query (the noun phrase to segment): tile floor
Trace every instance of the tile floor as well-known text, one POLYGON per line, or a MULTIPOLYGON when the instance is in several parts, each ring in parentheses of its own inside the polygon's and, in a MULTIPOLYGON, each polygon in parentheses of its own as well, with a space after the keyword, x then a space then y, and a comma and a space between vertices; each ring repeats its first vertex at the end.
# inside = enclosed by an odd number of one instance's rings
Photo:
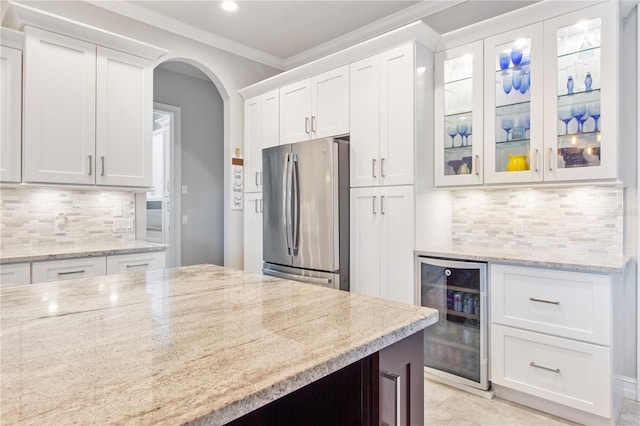
MULTIPOLYGON (((497 398, 490 400, 425 378, 425 425, 470 426, 538 426, 576 425, 576 423, 560 418, 501 399, 497 398)), ((640 403, 633 401, 626 400, 617 426, 635 426, 640 425, 640 403)))

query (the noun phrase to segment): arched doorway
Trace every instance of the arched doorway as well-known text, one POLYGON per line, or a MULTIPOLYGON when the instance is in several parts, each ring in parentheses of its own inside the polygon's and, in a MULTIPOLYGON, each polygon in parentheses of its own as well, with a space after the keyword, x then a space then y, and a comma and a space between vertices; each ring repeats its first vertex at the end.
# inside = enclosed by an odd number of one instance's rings
MULTIPOLYGON (((166 187, 160 204, 165 212, 170 210, 167 221, 167 228, 174 237, 174 251, 168 250, 167 266, 180 266, 203 263, 224 264, 224 137, 224 96, 213 81, 210 72, 203 67, 190 61, 172 59, 157 66, 154 71, 155 138, 163 131, 168 115, 179 116, 179 127, 171 129, 175 136, 171 142, 171 149, 165 149, 164 154, 169 156, 168 167, 161 164, 153 167, 163 167, 169 177, 164 179, 166 187)), ((149 207, 158 207, 158 190, 147 203, 149 207)))

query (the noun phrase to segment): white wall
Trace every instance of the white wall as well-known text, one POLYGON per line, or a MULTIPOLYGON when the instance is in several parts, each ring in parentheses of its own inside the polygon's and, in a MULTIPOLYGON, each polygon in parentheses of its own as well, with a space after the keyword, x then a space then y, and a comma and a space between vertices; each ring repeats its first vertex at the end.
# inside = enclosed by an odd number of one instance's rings
POLYGON ((52 13, 167 49, 169 53, 158 60, 156 65, 171 59, 181 59, 194 65, 210 77, 218 89, 224 103, 224 150, 223 159, 225 184, 224 189, 224 264, 230 268, 243 269, 243 211, 230 211, 230 201, 231 183, 229 178, 231 157, 236 147, 243 148, 243 101, 237 92, 242 88, 278 73, 280 71, 209 46, 116 14, 83 2, 73 1, 30 1, 28 6, 37 7, 52 13))
POLYGON ((182 266, 203 263, 211 263, 220 265, 224 264, 224 169, 223 100, 215 86, 209 81, 162 69, 157 67, 154 71, 154 102, 181 107, 181 186, 187 186, 187 194, 173 194, 177 197, 181 197, 181 215, 188 216, 188 223, 181 226, 181 262, 182 266))

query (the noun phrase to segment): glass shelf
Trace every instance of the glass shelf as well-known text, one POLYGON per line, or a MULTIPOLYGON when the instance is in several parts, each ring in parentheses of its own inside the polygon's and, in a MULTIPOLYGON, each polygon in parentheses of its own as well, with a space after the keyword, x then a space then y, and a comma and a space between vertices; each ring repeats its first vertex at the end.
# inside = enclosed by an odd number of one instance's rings
POLYGON ((575 147, 596 146, 600 146, 600 131, 595 132, 577 133, 571 133, 567 135, 558 135, 558 147, 575 147))
POLYGON ((448 85, 466 81, 468 81, 472 80, 473 77, 471 76, 472 77, 467 77, 449 80, 444 83, 445 87, 448 85))
POLYGON ((458 151, 471 151, 472 147, 472 144, 465 146, 457 146, 453 147, 449 146, 444 148, 445 151, 455 150, 458 151))
POLYGON ((475 314, 471 314, 460 311, 458 311, 446 309, 445 311, 446 315, 450 315, 467 318, 480 320, 479 319, 479 315, 475 314))
POLYGON ((591 52, 595 53, 595 51, 600 50, 600 45, 597 46, 588 48, 576 50, 561 54, 557 56, 560 60, 560 58, 565 58, 569 57, 573 55, 578 55, 582 53, 587 53, 591 52))
POLYGON ((496 141, 496 144, 501 145, 515 144, 523 142, 528 142, 531 140, 528 138, 524 138, 522 139, 517 139, 505 141, 496 141))
POLYGON ((449 118, 456 118, 467 115, 471 115, 473 111, 464 111, 462 112, 449 114, 444 116, 445 120, 445 121, 449 118))
POLYGON ((585 91, 575 92, 572 94, 562 94, 558 95, 558 105, 563 106, 570 105, 575 103, 596 101, 600 99, 600 88, 593 88, 589 91, 585 91))
POLYGON ((500 111, 509 110, 509 113, 522 113, 531 111, 529 107, 531 101, 522 101, 524 102, 519 102, 508 104, 500 105, 496 106, 496 115, 501 116, 500 111))

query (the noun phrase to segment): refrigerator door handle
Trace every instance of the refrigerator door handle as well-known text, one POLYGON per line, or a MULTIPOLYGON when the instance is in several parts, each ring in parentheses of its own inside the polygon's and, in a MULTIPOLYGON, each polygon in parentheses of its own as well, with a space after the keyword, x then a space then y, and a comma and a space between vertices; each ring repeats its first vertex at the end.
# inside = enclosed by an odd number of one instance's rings
POLYGON ((291 172, 292 178, 292 190, 293 202, 292 211, 293 225, 292 230, 293 252, 293 256, 297 255, 298 251, 300 228, 300 189, 298 171, 298 155, 294 152, 292 155, 292 168, 291 172))
POLYGON ((283 180, 283 191, 284 195, 283 200, 284 224, 285 234, 287 246, 287 251, 290 256, 292 251, 291 232, 290 230, 291 226, 291 210, 290 206, 291 200, 290 169, 290 153, 285 153, 285 164, 283 180))
POLYGON ((309 277, 281 272, 270 269, 262 269, 263 274, 276 277, 285 279, 289 279, 302 282, 314 284, 331 285, 333 280, 327 278, 323 278, 309 277))

